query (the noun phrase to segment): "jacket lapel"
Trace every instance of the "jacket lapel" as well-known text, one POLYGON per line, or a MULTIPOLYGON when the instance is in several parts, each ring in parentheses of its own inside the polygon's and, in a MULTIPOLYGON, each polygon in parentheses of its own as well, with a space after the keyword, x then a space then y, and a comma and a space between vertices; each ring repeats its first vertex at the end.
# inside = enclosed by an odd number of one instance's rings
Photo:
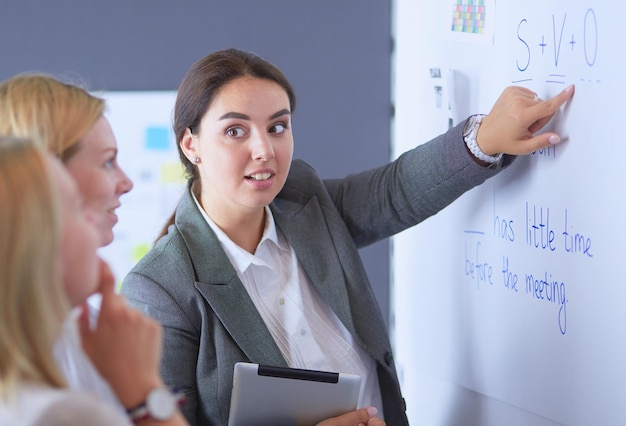
POLYGON ((310 281, 353 336, 357 336, 353 322, 345 282, 345 275, 328 227, 320 218, 325 217, 317 200, 314 196, 304 205, 277 198, 271 206, 276 223, 294 249, 300 263, 306 272, 310 281))
POLYGON ((176 224, 184 239, 195 269, 196 279, 195 285, 233 339, 251 361, 261 364, 280 366, 286 366, 286 362, 248 294, 238 277, 227 256, 214 233, 201 215, 190 193, 187 190, 178 207, 176 215, 176 224))

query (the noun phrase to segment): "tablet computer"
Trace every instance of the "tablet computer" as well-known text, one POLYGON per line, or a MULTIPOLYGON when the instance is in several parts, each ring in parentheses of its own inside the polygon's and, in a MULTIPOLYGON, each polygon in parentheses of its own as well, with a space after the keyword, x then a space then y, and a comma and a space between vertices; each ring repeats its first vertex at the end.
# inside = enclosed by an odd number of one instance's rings
POLYGON ((228 426, 272 425, 277 426, 288 426, 313 425, 322 420, 355 410, 358 402, 361 380, 361 376, 341 373, 268 366, 240 362, 235 364, 228 426))

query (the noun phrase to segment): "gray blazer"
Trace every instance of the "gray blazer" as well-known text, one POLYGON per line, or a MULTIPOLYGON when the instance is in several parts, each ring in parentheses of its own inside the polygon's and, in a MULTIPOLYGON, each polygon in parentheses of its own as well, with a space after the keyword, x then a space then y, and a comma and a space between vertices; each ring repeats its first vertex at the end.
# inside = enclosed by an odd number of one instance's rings
MULTIPOLYGON (((321 180, 313 169, 302 161, 294 160, 285 186, 270 206, 277 225, 286 237, 311 281, 356 340, 376 361, 386 423, 391 426, 408 424, 386 328, 357 250, 414 225, 441 210, 459 196, 498 172, 478 166, 467 153, 461 134, 462 124, 447 133, 402 155, 398 160, 376 169, 334 180, 321 180)), ((191 425, 227 425, 234 363, 243 361, 286 367, 286 362, 214 234, 199 212, 190 194, 187 190, 176 210, 175 223, 123 281, 122 292, 134 306, 160 321, 164 328, 164 350, 161 371, 166 384, 184 389, 189 398, 182 410, 191 425)), ((506 157, 505 163, 510 163, 513 157, 506 157)))

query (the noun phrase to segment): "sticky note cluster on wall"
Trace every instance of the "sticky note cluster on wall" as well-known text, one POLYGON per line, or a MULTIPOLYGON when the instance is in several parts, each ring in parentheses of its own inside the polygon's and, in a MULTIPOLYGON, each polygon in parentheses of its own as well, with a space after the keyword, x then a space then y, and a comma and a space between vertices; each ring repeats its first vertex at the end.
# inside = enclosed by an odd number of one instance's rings
POLYGON ((452 12, 452 26, 451 30, 455 32, 479 34, 483 33, 485 25, 485 19, 486 11, 485 0, 457 0, 452 12))

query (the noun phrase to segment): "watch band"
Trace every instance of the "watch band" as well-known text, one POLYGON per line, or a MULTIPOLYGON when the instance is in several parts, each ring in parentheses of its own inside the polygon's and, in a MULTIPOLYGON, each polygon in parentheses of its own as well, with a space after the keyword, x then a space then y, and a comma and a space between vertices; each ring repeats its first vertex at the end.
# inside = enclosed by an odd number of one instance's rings
POLYGON ((483 120, 486 115, 482 114, 478 114, 469 118, 463 133, 464 140, 470 153, 476 158, 484 162, 492 165, 500 162, 503 157, 502 152, 494 156, 485 154, 480 148, 477 143, 476 137, 480 126, 483 120))

